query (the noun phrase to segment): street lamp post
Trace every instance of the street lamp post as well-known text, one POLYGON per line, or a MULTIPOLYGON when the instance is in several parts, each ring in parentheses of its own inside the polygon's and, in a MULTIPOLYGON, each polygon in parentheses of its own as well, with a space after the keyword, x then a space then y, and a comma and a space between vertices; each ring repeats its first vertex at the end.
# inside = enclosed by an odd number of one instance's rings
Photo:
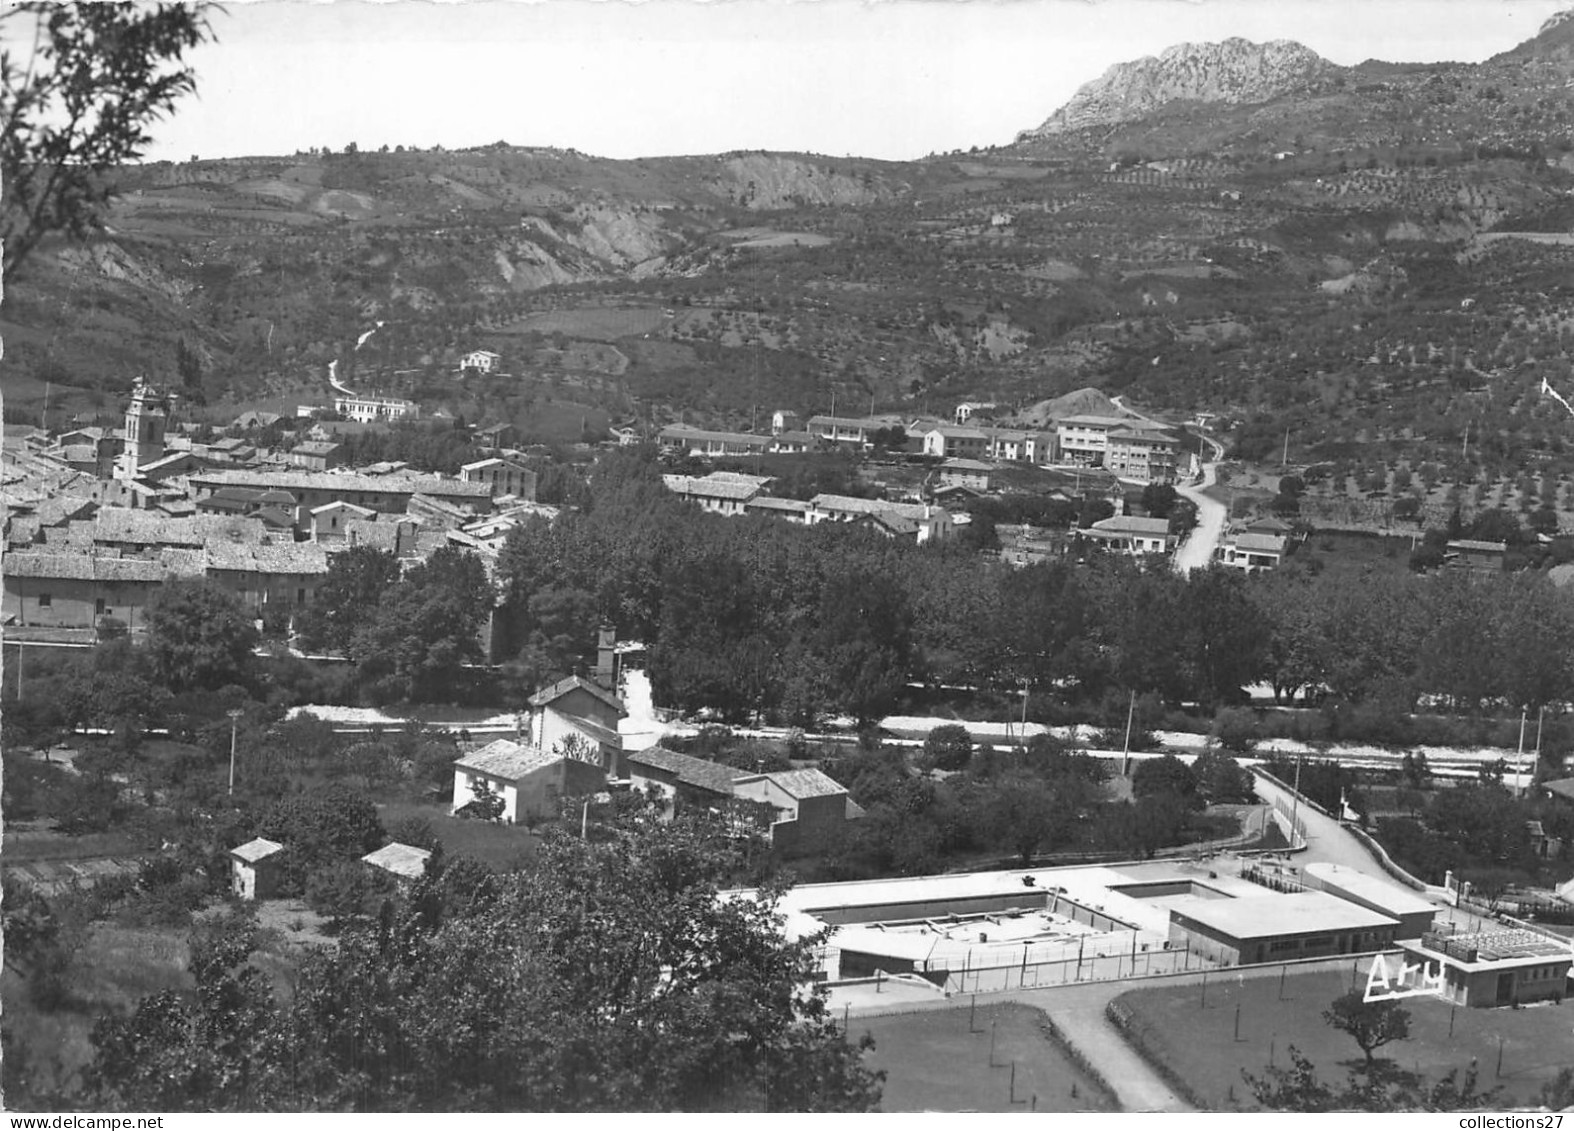
POLYGON ((228 795, 233 795, 235 775, 235 764, 238 720, 244 713, 238 709, 233 709, 227 712, 232 724, 232 737, 230 753, 228 787, 228 795))

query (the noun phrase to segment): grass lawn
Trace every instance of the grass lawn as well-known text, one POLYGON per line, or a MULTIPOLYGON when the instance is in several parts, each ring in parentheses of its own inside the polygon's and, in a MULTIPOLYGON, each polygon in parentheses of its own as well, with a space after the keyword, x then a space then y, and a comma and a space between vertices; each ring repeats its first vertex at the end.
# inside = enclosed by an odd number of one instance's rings
POLYGON ((379 815, 386 829, 405 817, 418 817, 426 819, 442 842, 446 855, 450 858, 460 855, 472 857, 499 871, 509 871, 534 857, 538 841, 524 826, 500 824, 449 816, 447 805, 406 802, 394 802, 378 805, 379 815))
POLYGON ((188 936, 186 929, 130 928, 96 923, 74 955, 65 979, 69 998, 60 1008, 45 1012, 33 1002, 24 979, 8 966, 0 983, 5 1028, 22 1063, 16 1066, 7 1065, 6 1076, 16 1090, 6 1095, 9 1107, 26 1106, 29 1098, 44 1097, 60 1091, 74 1095, 81 1087, 80 1073, 93 1056, 90 1035, 96 1019, 104 1013, 128 1013, 143 997, 167 989, 190 988, 188 936))
POLYGON ((1118 1110, 1117 1104, 1043 1034, 1041 1012, 1027 1006, 1004 1004, 978 1008, 971 1033, 969 1008, 852 1020, 848 1039, 857 1040, 867 1031, 877 1043, 865 1060, 871 1067, 886 1070, 882 1111, 1025 1111, 1093 1112, 1118 1110), (1010 1085, 1014 1061, 1016 1102, 1011 1102, 1010 1085), (992 1037, 995 1068, 989 1064, 992 1037))
MULTIPOLYGON (((1117 999, 1131 1010, 1153 1051, 1190 1084, 1208 1107, 1220 1110, 1255 1108, 1241 1071, 1261 1076, 1270 1063, 1288 1067, 1287 1047, 1292 1044, 1315 1065, 1322 1080, 1339 1082, 1363 1057, 1353 1039, 1323 1022, 1321 1012, 1351 985, 1350 968, 1288 975, 1281 1002, 1278 977, 1249 978, 1242 982, 1228 971, 1209 979, 1205 1010, 1200 983, 1130 991, 1117 999), (1240 1005, 1239 1040, 1235 1035, 1236 1004, 1240 1005)), ((1574 1003, 1541 1005, 1519 1009, 1454 1009, 1453 1036, 1449 1036, 1451 1005, 1435 998, 1415 998, 1402 1003, 1411 1015, 1410 1038, 1383 1047, 1378 1053, 1432 1080, 1477 1061, 1480 1088, 1502 1085, 1499 1108, 1535 1104, 1541 1087, 1574 1062, 1574 1003), (1503 1047, 1502 1076, 1497 1075, 1499 1039, 1503 1047)), ((1367 961, 1363 959, 1356 985, 1364 987, 1367 961)))
POLYGON ((1293 572, 1309 572, 1317 570, 1326 575, 1357 581, 1372 574, 1408 574, 1412 540, 1409 536, 1386 536, 1348 532, 1318 531, 1286 558, 1284 569, 1293 572))

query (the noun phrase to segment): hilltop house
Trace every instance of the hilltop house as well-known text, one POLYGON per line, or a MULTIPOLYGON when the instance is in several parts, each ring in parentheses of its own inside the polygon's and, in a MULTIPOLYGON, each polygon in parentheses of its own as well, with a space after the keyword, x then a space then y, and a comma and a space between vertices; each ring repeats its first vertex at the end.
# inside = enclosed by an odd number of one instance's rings
POLYGON ((461 372, 468 369, 484 374, 492 373, 499 365, 501 361, 501 355, 495 352, 484 350, 475 350, 466 354, 460 359, 459 368, 461 372))

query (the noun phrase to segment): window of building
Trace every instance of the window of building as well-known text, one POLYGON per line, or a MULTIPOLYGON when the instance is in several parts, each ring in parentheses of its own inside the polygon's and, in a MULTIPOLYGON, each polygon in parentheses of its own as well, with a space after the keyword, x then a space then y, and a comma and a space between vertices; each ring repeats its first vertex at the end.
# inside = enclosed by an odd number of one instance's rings
POLYGON ((103 615, 107 612, 105 599, 101 597, 95 600, 95 615, 103 615))
POLYGON ((48 608, 52 606, 52 595, 48 593, 42 593, 38 595, 38 606, 41 608, 48 608))
POLYGON ((302 605, 306 603, 306 588, 297 588, 297 604, 302 605))

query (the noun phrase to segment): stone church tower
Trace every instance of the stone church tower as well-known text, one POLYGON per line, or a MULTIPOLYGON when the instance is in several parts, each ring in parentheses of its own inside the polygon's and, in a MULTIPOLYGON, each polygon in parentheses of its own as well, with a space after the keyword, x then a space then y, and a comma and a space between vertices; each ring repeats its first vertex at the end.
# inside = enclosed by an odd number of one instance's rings
POLYGON ((169 401, 139 377, 135 384, 130 405, 127 412, 124 433, 124 449, 118 478, 129 480, 136 478, 140 468, 163 457, 165 453, 165 434, 168 421, 169 401))

